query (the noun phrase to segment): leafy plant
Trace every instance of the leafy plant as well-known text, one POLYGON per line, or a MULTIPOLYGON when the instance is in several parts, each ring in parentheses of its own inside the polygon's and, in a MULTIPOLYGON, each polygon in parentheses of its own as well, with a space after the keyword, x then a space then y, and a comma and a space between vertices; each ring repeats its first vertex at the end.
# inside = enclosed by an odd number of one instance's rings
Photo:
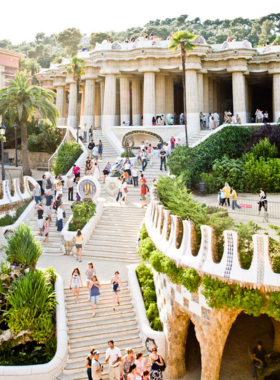
POLYGON ((259 141, 258 144, 254 145, 251 150, 251 154, 257 159, 261 158, 259 157, 268 158, 276 158, 278 154, 278 151, 275 145, 271 145, 269 140, 268 138, 264 138, 264 139, 259 141))
POLYGON ((198 288, 200 284, 200 277, 196 270, 192 268, 187 268, 183 270, 182 276, 181 283, 186 289, 192 293, 194 293, 198 291, 198 288))
POLYGON ((7 240, 6 245, 3 245, 4 250, 7 257, 7 261, 11 263, 20 264, 33 270, 35 270, 37 262, 40 257, 42 253, 42 247, 39 241, 36 240, 34 236, 31 228, 28 224, 20 223, 15 229, 12 234, 7 240))
POLYGON ((148 237, 141 241, 140 247, 139 245, 138 253, 141 254, 142 260, 149 260, 150 255, 151 253, 154 249, 154 245, 151 239, 151 238, 148 237))
POLYGON ((59 149, 58 151, 58 155, 52 167, 52 169, 55 175, 64 174, 66 174, 76 161, 83 152, 83 151, 79 144, 74 140, 72 140, 72 141, 68 143, 64 143, 59 149))
POLYGON ((145 224, 143 224, 139 232, 139 238, 142 240, 146 239, 148 236, 147 230, 146 229, 145 224))
POLYGON ((130 152, 122 152, 121 157, 135 157, 135 154, 133 152, 129 151, 130 152))
POLYGON ((43 343, 49 340, 54 333, 54 312, 56 304, 55 296, 53 290, 53 286, 49 284, 46 278, 41 271, 31 271, 14 280, 7 296, 7 300, 11 307, 4 313, 6 321, 11 331, 16 334, 23 330, 30 330, 33 339, 39 343, 43 343))
POLYGON ((28 137, 27 146, 28 144, 28 150, 31 152, 44 152, 51 153, 55 152, 56 149, 60 142, 61 138, 59 131, 56 127, 46 123, 42 125, 40 129, 41 133, 37 134, 32 134, 32 135, 28 137))
POLYGON ((79 201, 74 204, 72 209, 73 213, 73 218, 70 223, 69 226, 69 231, 77 231, 78 229, 82 229, 95 214, 96 210, 96 205, 90 201, 79 201))
POLYGON ((255 223, 253 221, 249 221, 246 225, 240 222, 240 224, 235 226, 235 228, 238 234, 239 241, 239 245, 238 249, 242 268, 247 269, 249 269, 252 261, 254 251, 252 235, 259 233, 258 232, 261 228, 255 223))
POLYGON ((0 227, 8 226, 9 225, 14 224, 15 220, 15 218, 10 215, 5 215, 5 216, 0 218, 0 227))

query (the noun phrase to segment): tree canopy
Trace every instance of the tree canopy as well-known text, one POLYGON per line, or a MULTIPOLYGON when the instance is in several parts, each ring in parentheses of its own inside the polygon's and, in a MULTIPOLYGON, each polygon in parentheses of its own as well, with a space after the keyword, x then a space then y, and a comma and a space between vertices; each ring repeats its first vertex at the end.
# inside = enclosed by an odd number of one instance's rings
MULTIPOLYGON (((136 38, 142 33, 152 34, 157 38, 165 39, 174 32, 185 30, 187 29, 190 33, 203 36, 209 44, 220 44, 225 41, 229 34, 232 40, 249 40, 254 47, 263 45, 268 38, 269 42, 279 43, 280 35, 280 13, 273 13, 257 19, 253 19, 238 17, 234 19, 220 19, 212 20, 208 19, 203 21, 198 17, 191 20, 186 13, 175 18, 167 18, 163 20, 158 19, 150 21, 143 26, 136 26, 123 31, 117 32, 110 30, 103 32, 95 32, 90 34, 90 44, 89 49, 93 49, 97 43, 101 43, 105 39, 109 38, 112 41, 123 42, 127 36, 129 39, 132 35, 136 38)), ((80 45, 80 41, 83 34, 79 29, 73 28, 69 28, 62 31, 57 35, 52 34, 48 36, 45 33, 39 32, 35 35, 34 41, 28 43, 25 41, 18 45, 14 45, 8 40, 0 40, 0 48, 16 51, 26 54, 26 58, 35 60, 42 68, 48 68, 51 62, 59 62, 64 57, 76 55, 80 45)))

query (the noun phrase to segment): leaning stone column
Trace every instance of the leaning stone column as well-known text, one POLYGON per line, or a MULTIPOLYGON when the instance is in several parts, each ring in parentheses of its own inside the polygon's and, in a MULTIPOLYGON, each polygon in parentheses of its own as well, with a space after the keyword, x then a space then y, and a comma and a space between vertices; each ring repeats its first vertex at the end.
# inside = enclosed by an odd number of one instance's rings
POLYGON ((144 72, 144 77, 143 106, 143 126, 150 126, 152 122, 152 118, 155 117, 156 110, 155 109, 155 72, 150 71, 148 72, 144 72))
POLYGON ((141 126, 141 97, 140 80, 136 78, 133 78, 132 81, 132 122, 134 126, 141 126))
POLYGON ((280 73, 274 73, 273 76, 273 121, 276 122, 277 122, 280 117, 280 73))
POLYGON ((75 128, 77 128, 77 85, 75 81, 70 82, 69 100, 68 119, 68 126, 75 128))
POLYGON ((95 89, 95 123, 95 127, 101 127, 101 103, 100 88, 101 86, 99 85, 98 87, 96 84, 95 89))
POLYGON ((195 69, 187 69, 186 72, 186 97, 187 119, 186 117, 188 132, 188 137, 190 138, 200 132, 199 106, 198 101, 198 91, 197 78, 197 74, 195 69))
POLYGON ((124 124, 123 123, 123 122, 130 121, 130 78, 127 76, 121 76, 120 79, 120 125, 124 124))
POLYGON ((100 110, 101 114, 100 112, 101 118, 101 126, 103 126, 103 122, 104 108, 104 102, 105 86, 105 82, 106 81, 102 80, 100 82, 100 104, 101 112, 100 110))
POLYGON ((166 114, 172 114, 170 115, 174 116, 174 78, 171 76, 169 75, 165 77, 165 87, 166 93, 165 98, 166 110, 165 108, 166 114))
POLYGON ((113 74, 108 74, 106 75, 105 84, 104 105, 103 121, 102 128, 104 130, 109 127, 114 126, 115 126, 116 104, 116 76, 113 74))
POLYGON ((205 114, 206 118, 206 126, 208 126, 209 107, 209 91, 208 80, 208 76, 204 75, 203 78, 203 114, 205 114))
POLYGON ((83 123, 86 124, 88 129, 90 126, 94 126, 95 110, 95 79, 86 79, 85 84, 85 90, 84 94, 85 94, 84 106, 84 110, 83 123))
POLYGON ((65 123, 63 122, 65 121, 64 114, 65 110, 64 109, 64 100, 65 90, 65 86, 58 86, 57 89, 56 106, 60 114, 60 116, 57 120, 57 126, 64 126, 65 123))
POLYGON ((232 71, 232 81, 233 103, 233 113, 234 115, 238 114, 241 119, 241 123, 245 123, 246 121, 246 111, 245 90, 245 78, 243 74, 243 72, 247 71, 247 67, 241 66, 240 67, 236 66, 232 70, 228 69, 228 71, 232 71))
POLYGON ((165 75, 159 74, 156 75, 155 84, 155 97, 156 111, 156 115, 163 115, 165 120, 166 106, 166 101, 165 94, 166 96, 165 79, 165 75))
POLYGON ((197 77, 198 91, 198 103, 199 113, 202 112, 203 112, 203 74, 201 73, 197 73, 197 77))

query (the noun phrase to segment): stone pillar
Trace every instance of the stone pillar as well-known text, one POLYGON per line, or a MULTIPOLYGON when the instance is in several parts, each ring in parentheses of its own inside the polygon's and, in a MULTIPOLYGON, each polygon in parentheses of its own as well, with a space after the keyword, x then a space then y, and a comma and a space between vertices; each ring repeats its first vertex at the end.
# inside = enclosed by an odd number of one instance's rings
POLYGON ((232 72, 232 81, 233 103, 233 113, 234 115, 238 114, 241 119, 241 123, 244 123, 246 120, 246 115, 245 94, 245 78, 242 72, 238 71, 236 72, 232 72))
POLYGON ((273 122, 277 122, 280 117, 280 73, 274 73, 273 76, 273 122))
POLYGON ((197 77, 198 93, 198 103, 199 113, 202 112, 203 114, 203 105, 204 101, 203 96, 203 74, 201 73, 197 73, 197 77))
POLYGON ((118 78, 116 81, 116 100, 115 123, 116 126, 120 126, 121 125, 120 118, 120 82, 118 78))
POLYGON ((213 82, 213 112, 216 112, 217 110, 217 82, 215 79, 213 82))
POLYGON ((85 95, 84 108, 84 112, 83 123, 86 124, 88 129, 90 126, 94 126, 95 112, 95 79, 86 79, 85 84, 85 95))
POLYGON ((101 103, 100 88, 101 86, 99 85, 98 87, 96 84, 95 89, 95 117, 94 126, 97 127, 101 127, 101 103))
POLYGON ((156 111, 156 115, 163 115, 165 121, 166 106, 166 102, 165 95, 166 97, 165 79, 165 75, 159 74, 156 75, 155 84, 155 97, 156 111))
POLYGON ((166 76, 165 79, 165 89, 166 93, 165 98, 166 110, 165 108, 166 114, 172 114, 170 115, 174 116, 174 80, 172 76, 166 76))
POLYGON ((196 70, 192 69, 186 70, 186 95, 187 121, 188 137, 190 138, 200 132, 200 122, 199 113, 198 94, 197 75, 196 70))
POLYGON ((70 82, 69 100, 68 119, 68 126, 70 127, 77 128, 77 86, 76 82, 72 82, 71 84, 70 82))
POLYGON ((152 118, 155 117, 156 110, 155 109, 155 72, 144 72, 144 81, 143 102, 143 126, 150 126, 152 122, 152 118))
POLYGON ((120 125, 127 121, 131 121, 130 118, 130 80, 128 76, 121 76, 120 79, 120 125))
POLYGON ((245 102, 246 116, 246 120, 244 121, 241 120, 241 122, 250 123, 251 121, 251 113, 249 105, 249 87, 248 80, 249 79, 245 78, 245 102))
POLYGON ((222 118, 221 120, 222 114, 221 99, 220 92, 221 86, 220 82, 217 82, 217 111, 219 115, 220 119, 220 125, 222 122, 221 123, 222 118))
POLYGON ((65 119, 64 116, 65 111, 64 106, 65 88, 65 86, 58 86, 57 88, 56 107, 58 110, 60 114, 59 118, 57 120, 57 126, 64 126, 65 122, 64 124, 65 119))
POLYGON ((81 99, 81 104, 78 117, 79 125, 83 126, 84 124, 84 113, 85 97, 85 89, 84 87, 80 87, 81 99))
POLYGON ((100 82, 100 100, 101 116, 101 126, 103 126, 103 122, 104 108, 104 102, 105 86, 105 81, 103 80, 101 81, 100 82))
POLYGON ((224 348, 229 332, 239 313, 239 311, 223 310, 218 310, 212 309, 209 320, 205 320, 197 315, 193 315, 192 321, 194 322, 195 328, 196 336, 200 344, 201 354, 201 366, 202 364, 201 380, 219 380, 220 369, 224 348))
POLYGON ((213 79, 209 77, 208 79, 208 83, 209 99, 209 113, 214 113, 213 98, 213 79))
POLYGON ((103 120, 102 129, 105 129, 104 130, 108 127, 115 126, 116 104, 116 76, 113 74, 109 74, 107 75, 106 76, 105 83, 104 104, 103 120))
POLYGON ((203 114, 205 114, 206 118, 206 125, 208 128, 208 124, 209 108, 209 89, 208 76, 204 75, 203 78, 203 114))
POLYGON ((132 81, 132 124, 135 126, 141 126, 141 95, 140 80, 135 78, 133 78, 132 81))

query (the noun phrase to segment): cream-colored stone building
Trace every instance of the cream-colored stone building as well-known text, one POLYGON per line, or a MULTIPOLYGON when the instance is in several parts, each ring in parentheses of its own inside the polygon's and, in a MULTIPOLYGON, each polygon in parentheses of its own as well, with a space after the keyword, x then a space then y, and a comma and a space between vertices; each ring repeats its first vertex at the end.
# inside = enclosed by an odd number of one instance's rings
MULTIPOLYGON (((82 52, 77 55, 86 60, 86 72, 81 81, 80 94, 78 100, 76 83, 71 74, 67 74, 65 69, 69 60, 65 59, 61 64, 52 64, 49 69, 42 69, 37 76, 43 86, 57 91, 56 105, 61 115, 57 125, 67 124, 73 127, 84 124, 100 127, 105 131, 108 127, 119 126, 128 120, 135 126, 150 126, 152 119, 158 115, 177 114, 177 124, 183 110, 182 65, 179 51, 175 53, 167 48, 170 41, 160 41, 154 40, 120 44, 116 42, 97 44, 96 48, 89 52, 82 52), (77 109, 77 101, 80 105, 77 109)), ((250 122, 257 108, 269 112, 269 122, 276 122, 280 116, 280 46, 266 46, 259 48, 252 48, 251 43, 247 41, 224 43, 218 46, 208 45, 203 38, 198 36, 196 40, 197 47, 188 54, 186 61, 186 94, 187 122, 190 138, 200 131, 199 114, 201 110, 206 116, 217 111, 223 121, 223 110, 230 110, 235 114, 239 114, 242 124, 250 122)))

